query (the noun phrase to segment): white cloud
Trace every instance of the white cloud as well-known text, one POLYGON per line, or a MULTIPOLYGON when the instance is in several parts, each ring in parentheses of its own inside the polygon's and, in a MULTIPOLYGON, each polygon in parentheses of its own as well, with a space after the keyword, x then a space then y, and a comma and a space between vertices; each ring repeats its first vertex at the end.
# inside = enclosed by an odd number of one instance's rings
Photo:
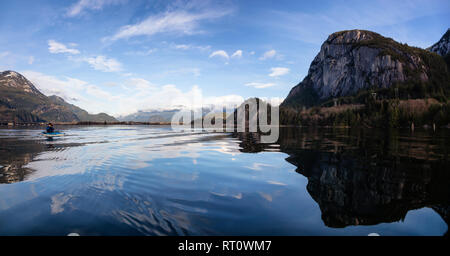
POLYGON ((264 56, 260 57, 260 60, 264 60, 269 59, 275 57, 276 53, 276 51, 274 50, 268 50, 270 51, 266 51, 263 55, 264 56))
POLYGON ((130 78, 125 85, 125 88, 130 89, 136 89, 141 91, 152 90, 156 88, 157 87, 145 79, 139 78, 130 78))
POLYGON ((79 0, 79 1, 70 7, 67 13, 67 16, 72 17, 77 16, 83 13, 84 10, 101 10, 104 6, 121 4, 127 2, 127 0, 79 0))
POLYGON ((56 95, 61 97, 70 103, 74 104, 86 110, 90 113, 96 113, 103 112, 117 116, 130 114, 139 110, 160 109, 173 109, 182 106, 191 106, 198 107, 203 105, 222 104, 226 106, 231 106, 238 105, 244 101, 243 97, 236 95, 231 95, 204 97, 201 88, 197 86, 193 86, 190 90, 184 91, 171 84, 160 86, 142 78, 133 77, 129 78, 123 82, 118 82, 124 89, 117 93, 113 93, 111 90, 117 91, 110 86, 103 88, 85 81, 69 77, 59 78, 33 71, 22 71, 21 73, 37 86, 37 88, 46 95, 56 95))
POLYGON ((4 52, 0 52, 0 58, 3 58, 11 54, 9 53, 11 52, 6 51, 4 52))
POLYGON ((282 76, 288 74, 290 70, 289 68, 279 67, 274 67, 276 68, 271 68, 271 73, 268 75, 271 77, 275 77, 282 76))
POLYGON ((48 42, 49 48, 48 48, 50 53, 56 54, 59 53, 66 53, 75 55, 81 53, 76 49, 68 48, 67 46, 54 40, 49 40, 48 42))
POLYGON ((182 50, 186 50, 195 49, 203 51, 208 50, 210 50, 211 46, 207 45, 208 46, 199 46, 188 44, 189 45, 184 44, 180 44, 178 45, 177 45, 172 46, 176 49, 182 50))
POLYGON ((226 95, 218 97, 204 97, 201 88, 195 84, 189 91, 183 91, 179 89, 174 85, 168 84, 169 85, 158 86, 156 90, 152 90, 142 91, 136 94, 124 95, 116 102, 115 106, 117 115, 125 115, 133 113, 139 110, 153 110, 157 109, 160 110, 187 107, 192 107, 196 108, 208 105, 218 105, 233 106, 238 105, 244 101, 243 97, 236 95, 226 95))
POLYGON ((127 55, 145 56, 147 56, 157 51, 157 49, 153 48, 153 49, 138 51, 131 51, 124 53, 127 55))
MULTIPOLYGON (((54 40, 49 40, 48 42, 49 48, 49 52, 54 54, 61 53, 69 53, 68 59, 74 61, 80 61, 88 63, 93 68, 100 71, 107 72, 117 72, 122 70, 122 64, 115 59, 106 57, 101 55, 93 57, 82 57, 75 58, 70 55, 75 55, 80 54, 79 50, 73 48, 69 48, 65 45, 54 40)), ((155 49, 153 49, 143 52, 134 52, 137 54, 147 55, 152 53, 155 49)), ((76 44, 71 43, 72 46, 76 46, 76 44)))
POLYGON ((33 64, 35 59, 34 60, 34 56, 30 56, 28 60, 28 64, 31 65, 33 64))
POLYGON ((245 86, 253 87, 259 89, 271 87, 277 85, 273 83, 262 83, 256 82, 253 82, 245 84, 245 86))
POLYGON ((73 100, 78 101, 83 98, 80 93, 84 86, 88 84, 87 82, 77 79, 67 77, 63 80, 37 72, 33 71, 23 71, 22 74, 28 79, 44 94, 48 96, 52 95, 56 95, 61 97, 67 100, 73 100))
POLYGON ((171 75, 180 75, 191 74, 195 76, 195 77, 199 77, 201 74, 201 70, 198 68, 178 68, 180 69, 169 70, 163 73, 163 76, 171 75))
POLYGON ((116 60, 112 58, 108 58, 104 56, 97 56, 95 57, 86 57, 82 59, 84 61, 88 63, 96 70, 97 70, 105 72, 117 72, 122 70, 122 64, 116 60))
POLYGON ((22 71, 21 73, 28 79, 43 93, 48 96, 52 95, 56 95, 63 98, 68 102, 80 107, 86 110, 90 113, 98 113, 103 112, 111 114, 114 113, 114 102, 118 100, 118 97, 104 90, 97 86, 76 78, 66 77, 62 79, 56 77, 33 71, 22 71), (103 100, 98 100, 100 98, 103 100))
POLYGON ((248 54, 253 55, 256 53, 253 51, 252 51, 248 54))
POLYGON ((176 45, 175 48, 178 49, 187 50, 191 48, 191 46, 189 45, 182 44, 180 45, 176 45))
POLYGON ((222 58, 229 59, 229 55, 223 50, 217 50, 219 51, 214 51, 209 57, 211 58, 217 56, 224 57, 222 58))
POLYGON ((241 58, 242 56, 242 50, 238 50, 232 54, 231 57, 232 58, 241 58))
POLYGON ((176 10, 174 11, 169 11, 159 14, 151 16, 139 23, 132 25, 127 25, 120 28, 118 32, 111 37, 106 39, 113 40, 125 39, 137 36, 144 36, 142 35, 151 36, 161 33, 174 33, 178 35, 182 34, 187 35, 195 34, 201 32, 199 29, 199 22, 203 20, 209 20, 219 18, 230 13, 229 11, 206 11, 195 13, 191 13, 184 10, 176 10))

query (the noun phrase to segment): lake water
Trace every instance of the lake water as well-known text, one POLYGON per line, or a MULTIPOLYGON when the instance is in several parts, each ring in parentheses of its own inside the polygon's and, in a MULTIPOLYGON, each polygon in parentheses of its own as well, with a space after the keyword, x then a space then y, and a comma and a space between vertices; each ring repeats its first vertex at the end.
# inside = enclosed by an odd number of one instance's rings
POLYGON ((77 127, 59 127, 67 136, 50 140, 41 136, 39 129, 0 129, 0 235, 65 235, 74 232, 84 235, 366 235, 373 232, 382 235, 444 235, 448 230, 450 191, 449 155, 450 135, 449 130, 397 131, 375 130, 281 128, 278 144, 260 144, 258 135, 251 133, 230 134, 226 133, 178 132, 163 126, 121 126, 77 127))

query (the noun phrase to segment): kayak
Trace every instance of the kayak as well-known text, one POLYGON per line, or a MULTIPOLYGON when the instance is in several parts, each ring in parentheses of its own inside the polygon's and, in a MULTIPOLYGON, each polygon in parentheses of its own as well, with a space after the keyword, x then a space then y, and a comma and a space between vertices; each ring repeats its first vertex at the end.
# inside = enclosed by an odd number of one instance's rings
POLYGON ((58 132, 49 133, 45 132, 42 132, 43 135, 47 137, 57 137, 64 136, 64 133, 58 132))
POLYGON ((49 133, 45 132, 42 132, 43 135, 47 137, 57 137, 64 136, 64 133, 58 132, 49 133))

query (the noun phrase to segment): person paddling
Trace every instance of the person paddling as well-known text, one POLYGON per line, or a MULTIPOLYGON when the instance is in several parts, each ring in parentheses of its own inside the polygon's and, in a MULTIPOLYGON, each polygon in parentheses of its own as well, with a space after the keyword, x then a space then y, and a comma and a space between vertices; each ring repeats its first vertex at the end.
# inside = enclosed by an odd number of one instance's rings
POLYGON ((48 123, 46 130, 47 133, 54 133, 54 128, 52 123, 48 123))

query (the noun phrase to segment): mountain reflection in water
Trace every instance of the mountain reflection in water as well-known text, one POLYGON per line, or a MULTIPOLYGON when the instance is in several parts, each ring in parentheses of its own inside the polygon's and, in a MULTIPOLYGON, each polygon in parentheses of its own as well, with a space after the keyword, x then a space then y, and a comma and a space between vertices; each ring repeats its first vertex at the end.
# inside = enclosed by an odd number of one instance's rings
MULTIPOLYGON (((319 204, 322 214, 322 219, 326 226, 340 228, 352 225, 373 225, 385 222, 393 222, 403 220, 408 211, 425 207, 430 207, 440 214, 447 224, 449 223, 450 179, 448 153, 449 138, 427 133, 411 134, 407 131, 401 135, 396 131, 384 132, 377 130, 329 130, 325 132, 295 128, 285 128, 279 139, 280 151, 290 154, 286 160, 297 167, 297 172, 308 178, 307 189, 312 198, 319 204)), ((243 152, 259 152, 271 149, 271 145, 260 144, 258 133, 233 134, 242 141, 240 145, 243 152)))
POLYGON ((0 234, 64 235, 73 231, 85 235, 296 235, 366 235, 370 232, 392 235, 424 234, 441 235, 447 232, 449 216, 450 183, 448 153, 450 146, 450 134, 448 130, 428 131, 388 131, 373 129, 312 129, 284 127, 280 129, 280 138, 277 144, 261 144, 257 133, 234 133, 176 132, 167 127, 66 127, 65 136, 51 141, 38 136, 39 131, 31 129, 0 129, 0 201, 0 234), (16 222, 7 221, 11 216, 15 216, 16 222))

